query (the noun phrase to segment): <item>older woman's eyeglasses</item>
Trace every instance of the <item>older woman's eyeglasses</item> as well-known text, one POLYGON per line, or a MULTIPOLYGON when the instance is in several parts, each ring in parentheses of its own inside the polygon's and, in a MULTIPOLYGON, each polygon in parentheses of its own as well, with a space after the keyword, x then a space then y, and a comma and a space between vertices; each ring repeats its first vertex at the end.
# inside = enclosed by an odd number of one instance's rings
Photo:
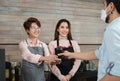
POLYGON ((40 27, 35 27, 31 26, 30 29, 35 30, 40 30, 40 27))

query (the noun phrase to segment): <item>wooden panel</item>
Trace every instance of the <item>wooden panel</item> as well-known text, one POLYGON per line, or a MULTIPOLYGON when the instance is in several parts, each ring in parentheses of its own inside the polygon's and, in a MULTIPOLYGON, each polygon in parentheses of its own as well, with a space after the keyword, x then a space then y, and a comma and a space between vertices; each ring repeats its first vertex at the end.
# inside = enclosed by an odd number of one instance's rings
POLYGON ((40 36, 40 40, 42 40, 48 43, 49 41, 53 39, 54 29, 56 24, 59 19, 64 18, 69 19, 72 25, 72 32, 74 37, 73 38, 82 44, 88 43, 92 44, 94 43, 96 44, 101 43, 102 38, 102 34, 104 29, 105 24, 102 23, 100 19, 100 11, 102 8, 102 1, 100 0, 73 0, 75 1, 71 0, 35 0, 1 0, 0 3, 0 19, 1 17, 0 24, 0 40, 1 38, 0 43, 19 43, 20 41, 21 40, 26 38, 27 37, 25 32, 22 26, 23 22, 29 17, 31 16, 36 17, 41 21, 42 25, 42 31, 40 36), (48 30, 51 32, 46 32, 46 30, 48 30), (91 40, 88 40, 89 39, 91 40))
POLYGON ((42 30, 39 39, 44 42, 49 43, 52 39, 53 41, 54 32, 56 24, 57 23, 59 19, 65 18, 69 20, 71 22, 73 39, 77 40, 80 45, 81 49, 81 51, 87 51, 96 49, 99 45, 97 45, 101 43, 105 25, 100 19, 100 12, 102 8, 102 0, 0 0, 0 44, 0 48, 5 48, 6 52, 6 60, 13 61, 20 61, 21 59, 21 57, 18 48, 18 44, 19 42, 27 37, 27 35, 23 27, 23 23, 27 18, 32 16, 38 18, 40 21, 42 25, 42 30), (83 45, 85 44, 98 44, 96 45, 83 45))
POLYGON ((18 47, 18 45, 0 45, 0 48, 5 49, 6 60, 5 58, 6 61, 12 61, 10 62, 14 61, 17 61, 18 63, 21 59, 20 53, 18 47))
POLYGON ((81 44, 83 45, 80 45, 81 52, 93 51, 99 48, 100 45, 99 44, 97 45, 89 45, 85 44, 87 45, 81 44))

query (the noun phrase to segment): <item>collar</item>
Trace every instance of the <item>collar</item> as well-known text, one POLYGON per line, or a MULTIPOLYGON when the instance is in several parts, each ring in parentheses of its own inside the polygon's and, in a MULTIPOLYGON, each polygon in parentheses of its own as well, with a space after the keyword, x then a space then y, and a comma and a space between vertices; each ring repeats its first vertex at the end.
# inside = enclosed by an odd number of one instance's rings
POLYGON ((117 17, 117 18, 113 20, 110 24, 115 23, 115 22, 120 21, 120 17, 117 17))
POLYGON ((67 37, 63 37, 59 35, 59 40, 67 40, 67 37))
MULTIPOLYGON (((27 42, 31 45, 33 45, 32 40, 29 38, 27 38, 27 42)), ((39 45, 41 43, 37 38, 36 43, 36 45, 39 45)))

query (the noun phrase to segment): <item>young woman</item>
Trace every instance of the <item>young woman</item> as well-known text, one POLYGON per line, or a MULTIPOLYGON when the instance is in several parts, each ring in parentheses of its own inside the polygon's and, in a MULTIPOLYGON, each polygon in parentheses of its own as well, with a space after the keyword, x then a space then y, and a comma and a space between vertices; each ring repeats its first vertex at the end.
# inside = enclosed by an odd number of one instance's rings
MULTIPOLYGON (((60 19, 62 20, 59 20, 56 26, 55 33, 54 41, 52 41, 49 43, 49 47, 51 54, 53 54, 57 55, 58 53, 62 53, 63 51, 76 52, 80 52, 80 49, 77 42, 73 40, 72 41, 71 30, 70 22, 69 21, 65 19, 60 19)), ((53 73, 51 76, 51 80, 49 81, 77 81, 75 75, 75 74, 78 69, 81 62, 80 60, 71 59, 69 60, 63 57, 58 57, 61 59, 61 63, 56 65, 51 66, 51 69, 53 73)))
POLYGON ((46 44, 45 43, 40 41, 38 38, 38 37, 40 33, 41 24, 40 23, 38 19, 31 17, 29 18, 25 21, 23 25, 28 35, 28 38, 20 42, 19 46, 23 60, 22 61, 22 81, 45 81, 44 72, 43 62, 45 61, 46 62, 53 63, 51 62, 55 63, 57 59, 55 55, 53 56, 54 55, 48 56, 50 55, 46 44))

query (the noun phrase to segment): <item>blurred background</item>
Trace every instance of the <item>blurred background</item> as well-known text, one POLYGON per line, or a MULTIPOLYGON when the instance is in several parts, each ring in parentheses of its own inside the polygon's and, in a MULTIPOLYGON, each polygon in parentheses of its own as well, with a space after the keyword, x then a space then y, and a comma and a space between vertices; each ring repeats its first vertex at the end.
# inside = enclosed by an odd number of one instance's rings
MULTIPOLYGON (((82 52, 85 51, 95 50, 97 48, 101 45, 102 39, 103 34, 104 30, 106 24, 101 20, 100 19, 101 12, 103 1, 104 0, 0 0, 0 49, 6 50, 5 51, 5 60, 6 62, 10 62, 12 64, 12 68, 16 66, 20 66, 21 58, 20 53, 18 47, 19 42, 22 40, 26 39, 27 35, 23 27, 23 22, 29 17, 35 17, 39 19, 41 23, 41 26, 42 30, 39 39, 44 42, 48 44, 52 39, 53 41, 55 27, 57 22, 61 19, 63 18, 67 19, 71 22, 72 32, 73 39, 77 40, 77 42, 78 42, 82 52)), ((97 61, 89 61, 89 65, 87 65, 87 69, 92 70, 97 70, 97 61)), ((47 72, 49 70, 48 67, 45 66, 47 72)), ((15 72, 13 71, 12 73, 14 74, 15 72)))

